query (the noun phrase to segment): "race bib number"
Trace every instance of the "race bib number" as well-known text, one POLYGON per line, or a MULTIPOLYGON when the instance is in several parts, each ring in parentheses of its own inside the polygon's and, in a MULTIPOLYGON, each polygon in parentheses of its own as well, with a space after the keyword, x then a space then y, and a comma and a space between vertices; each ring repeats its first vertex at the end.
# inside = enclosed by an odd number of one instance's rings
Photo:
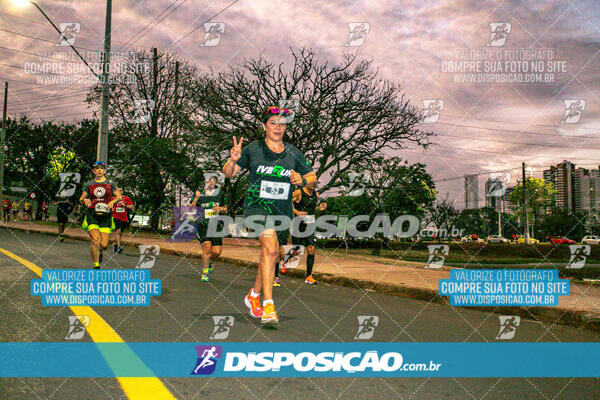
POLYGON ((204 212, 204 217, 207 218, 214 218, 217 214, 212 210, 214 209, 205 209, 204 212))
POLYGON ((315 223, 315 215, 304 215, 300 217, 302 217, 302 221, 307 224, 311 224, 315 223))
POLYGON ((115 209, 117 213, 123 213, 125 212, 125 208, 123 207, 116 207, 116 209, 115 209))
POLYGON ((260 196, 262 198, 278 200, 287 200, 288 198, 290 187, 290 183, 281 182, 261 181, 260 196))
POLYGON ((109 211, 108 205, 105 203, 96 203, 95 208, 95 212, 100 213, 108 213, 109 211))

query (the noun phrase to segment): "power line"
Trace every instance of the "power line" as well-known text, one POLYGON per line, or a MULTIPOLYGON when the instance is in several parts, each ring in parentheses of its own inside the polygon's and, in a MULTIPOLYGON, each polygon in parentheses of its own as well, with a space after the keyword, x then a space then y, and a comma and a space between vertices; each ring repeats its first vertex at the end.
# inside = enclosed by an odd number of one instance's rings
MULTIPOLYGON (((472 117, 467 118, 463 116, 454 115, 452 114, 448 114, 444 112, 442 116, 446 117, 446 116, 458 118, 462 119, 466 119, 474 121, 489 122, 496 123, 513 124, 524 125, 524 122, 504 121, 500 120, 488 119, 470 118, 472 117)), ((536 126, 554 128, 558 128, 558 126, 549 124, 526 124, 526 126, 536 126)), ((586 129, 592 129, 597 130, 596 128, 584 128, 586 129)))
MULTIPOLYGON (((22 20, 39 25, 46 27, 48 27, 49 26, 45 23, 32 19, 25 18, 20 16, 16 16, 16 15, 4 12, 0 12, 0 14, 4 14, 13 18, 22 20)), ((80 32, 76 34, 78 37, 80 36, 93 39, 102 40, 103 38, 99 36, 96 36, 80 32)), ((114 41, 114 43, 122 43, 124 42, 120 42, 114 41)))
MULTIPOLYGON (((555 134, 536 132, 532 131, 520 130, 514 130, 498 128, 492 128, 475 126, 442 122, 438 121, 437 124, 440 124, 453 126, 491 131, 496 131, 512 133, 519 134, 525 133, 529 134, 546 136, 559 137, 568 137, 560 134, 555 134)), ((569 137, 577 138, 600 139, 600 136, 573 135, 569 137)))
MULTIPOLYGON (((0 28, 0 32, 1 31, 13 34, 24 37, 30 38, 36 40, 54 44, 58 43, 56 41, 48 40, 43 38, 37 37, 32 36, 12 31, 6 29, 0 28)), ((75 48, 80 49, 88 50, 90 51, 99 53, 101 52, 100 50, 90 49, 85 47, 79 46, 75 48)))
POLYGON ((201 25, 198 26, 191 31, 186 34, 175 41, 165 48, 165 50, 180 42, 182 40, 186 38, 201 27, 208 22, 209 22, 214 18, 222 13, 238 2, 239 2, 239 0, 235 0, 230 4, 229 5, 207 20, 201 25))
MULTIPOLYGON (((35 106, 37 104, 41 104, 45 103, 49 99, 55 95, 49 95, 44 98, 36 99, 26 99, 23 101, 19 101, 21 100, 17 99, 18 104, 16 105, 20 106, 24 106, 29 105, 35 106)), ((61 95, 61 99, 63 99, 75 96, 80 96, 88 92, 88 90, 86 89, 81 91, 62 96, 61 95)))
POLYGON ((58 108, 71 107, 74 105, 78 104, 82 104, 82 100, 77 100, 75 101, 63 103, 61 105, 57 104, 54 105, 52 104, 49 105, 49 108, 45 107, 39 107, 42 105, 34 106, 36 105, 30 106, 24 105, 28 108, 23 109, 13 110, 16 112, 27 112, 31 111, 31 109, 36 112, 40 112, 54 109, 58 108))
MULTIPOLYGON (((532 157, 531 153, 526 155, 510 153, 510 154, 498 152, 482 150, 480 149, 470 149, 466 148, 454 147, 436 144, 436 146, 444 148, 459 150, 465 151, 480 152, 488 153, 493 154, 498 154, 506 156, 516 156, 521 157, 528 158, 532 157)), ((581 158, 569 157, 570 159, 577 160, 583 160, 596 162, 600 162, 600 159, 589 159, 581 158)), ((535 157, 554 159, 560 158, 560 156, 546 156, 536 155, 535 157)))
POLYGON ((32 55, 38 57, 66 62, 70 60, 67 60, 63 59, 54 57, 47 56, 40 54, 38 54, 21 50, 17 49, 7 48, 9 47, 0 46, 0 49, 4 49, 7 50, 24 54, 32 55))
MULTIPOLYGON (((164 13, 171 7, 180 0, 176 0, 171 3, 162 11, 139 31, 132 36, 129 40, 122 45, 118 51, 122 50, 130 41, 138 35, 145 30, 164 13)), ((188 0, 184 0, 184 1, 172 10, 149 29, 136 39, 131 45, 132 46, 140 40, 144 36, 152 30, 157 26, 165 19, 175 11, 188 0)))
MULTIPOLYGON (((539 144, 533 143, 529 143, 510 141, 504 141, 495 139, 479 138, 459 136, 448 134, 438 134, 436 135, 447 137, 480 141, 487 141, 494 142, 511 144, 528 146, 532 146, 553 147, 560 148, 579 149, 573 146, 559 145, 555 145, 544 143, 539 144)), ((595 147, 586 145, 586 149, 600 149, 600 147, 595 147)))

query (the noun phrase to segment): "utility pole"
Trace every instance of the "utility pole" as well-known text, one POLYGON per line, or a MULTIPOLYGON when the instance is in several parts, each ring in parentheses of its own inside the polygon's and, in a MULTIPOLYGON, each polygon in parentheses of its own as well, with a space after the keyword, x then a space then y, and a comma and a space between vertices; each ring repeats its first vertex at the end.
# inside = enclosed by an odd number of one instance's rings
POLYGON ((529 245, 529 238, 528 215, 527 211, 526 190, 526 165, 524 161, 522 164, 523 193, 522 198, 524 210, 524 233, 525 243, 529 245))
POLYGON ((500 205, 498 208, 498 235, 501 236, 502 236, 502 230, 501 221, 502 209, 503 201, 502 196, 499 196, 500 205))
POLYGON ((2 197, 4 186, 4 173, 5 151, 6 125, 7 111, 7 100, 8 86, 8 82, 5 82, 4 92, 3 115, 2 124, 2 128, 0 136, 0 197, 2 197))
POLYGON ((110 94, 109 80, 111 37, 111 18, 112 0, 107 0, 106 11, 104 45, 103 60, 102 83, 101 108, 97 148, 97 160, 107 163, 108 159, 108 110, 110 94))

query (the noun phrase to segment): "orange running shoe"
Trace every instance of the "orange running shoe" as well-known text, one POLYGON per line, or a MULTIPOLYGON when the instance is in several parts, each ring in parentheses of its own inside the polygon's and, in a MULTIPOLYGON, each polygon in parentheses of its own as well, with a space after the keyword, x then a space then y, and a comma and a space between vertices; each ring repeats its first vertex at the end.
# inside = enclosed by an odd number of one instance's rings
POLYGON ((250 315, 253 317, 257 318, 261 318, 263 315, 263 310, 261 306, 260 300, 260 296, 256 296, 256 297, 251 296, 252 289, 251 289, 246 297, 245 296, 244 302, 246 306, 250 309, 250 315))
POLYGON ((267 326, 277 326, 278 324, 278 317, 273 303, 269 303, 264 306, 264 310, 262 315, 261 322, 267 326))
POLYGON ((280 266, 279 270, 282 274, 286 274, 287 272, 286 263, 281 263, 280 266))
POLYGON ((312 285, 317 284, 317 281, 311 276, 313 275, 310 275, 306 277, 304 282, 312 285))

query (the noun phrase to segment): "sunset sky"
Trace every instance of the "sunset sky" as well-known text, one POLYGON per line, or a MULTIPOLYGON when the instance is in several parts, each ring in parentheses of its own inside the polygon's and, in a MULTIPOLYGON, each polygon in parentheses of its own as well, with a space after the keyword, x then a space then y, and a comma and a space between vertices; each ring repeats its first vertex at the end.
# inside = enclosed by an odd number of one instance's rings
MULTIPOLYGON (((164 0, 140 1, 114 1, 112 22, 113 52, 124 47, 169 49, 205 70, 220 71, 261 54, 271 61, 290 63, 289 48, 311 47, 324 60, 338 62, 346 51, 373 61, 382 78, 402 83, 407 96, 413 104, 423 107, 423 100, 438 99, 445 103, 437 122, 423 125, 423 129, 435 131, 434 145, 427 151, 416 149, 395 154, 412 162, 424 162, 438 184, 439 193, 449 193, 460 209, 464 204, 464 179, 441 180, 471 174, 511 169, 513 185, 524 160, 533 168, 534 176, 540 177, 543 169, 567 159, 580 166, 597 168, 600 163, 600 91, 600 3, 596 1, 558 0, 539 2, 534 1, 470 0, 395 1, 379 0, 314 2, 249 0, 234 1, 164 0), (548 61, 558 61, 552 66, 566 68, 566 72, 549 74, 554 82, 518 83, 459 83, 460 75, 443 69, 460 60, 460 49, 493 52, 531 65, 531 60, 518 59, 526 54, 545 54, 544 68, 548 68, 548 61), (217 47, 200 47, 205 34, 203 23, 220 12, 212 21, 225 23, 225 31, 217 47), (349 22, 367 22, 369 31, 360 47, 343 47, 349 37, 349 22), (583 100, 585 105, 578 121, 561 122, 565 115, 565 100, 583 100), (491 42, 491 24, 510 24, 505 37, 491 42), (164 15, 179 7, 152 29, 137 34, 173 2, 164 15), (195 28, 199 29, 177 42, 195 28)), ((33 118, 73 120, 84 117, 87 109, 84 103, 86 85, 31 85, 37 78, 24 70, 25 63, 58 62, 41 59, 36 55, 68 51, 68 47, 57 47, 58 35, 33 6, 15 7, 11 1, 1 0, 0 5, 0 32, 1 44, 0 81, 9 80, 9 115, 25 114, 33 118)), ((81 27, 74 46, 101 50, 104 31, 105 1, 38 0, 39 4, 55 23, 78 23, 81 27)), ((480 197, 483 202, 483 183, 488 176, 483 174, 480 178, 480 197)))

